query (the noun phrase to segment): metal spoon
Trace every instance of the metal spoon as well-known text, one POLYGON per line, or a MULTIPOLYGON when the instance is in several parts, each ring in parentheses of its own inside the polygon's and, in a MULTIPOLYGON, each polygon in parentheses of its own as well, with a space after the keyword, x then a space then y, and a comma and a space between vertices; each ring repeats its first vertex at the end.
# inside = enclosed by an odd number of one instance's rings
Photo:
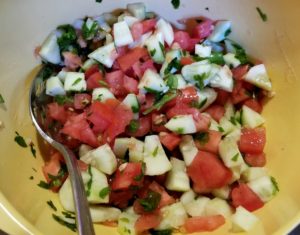
POLYGON ((45 140, 62 154, 66 163, 72 188, 72 191, 74 200, 76 216, 76 222, 77 226, 78 234, 83 235, 93 235, 95 234, 87 199, 83 182, 80 170, 78 166, 76 158, 73 152, 68 148, 62 144, 56 141, 50 133, 44 131, 41 124, 41 115, 45 107, 49 101, 49 97, 45 93, 45 82, 41 75, 43 68, 43 66, 31 84, 29 105, 31 118, 37 130, 42 137, 45 140))

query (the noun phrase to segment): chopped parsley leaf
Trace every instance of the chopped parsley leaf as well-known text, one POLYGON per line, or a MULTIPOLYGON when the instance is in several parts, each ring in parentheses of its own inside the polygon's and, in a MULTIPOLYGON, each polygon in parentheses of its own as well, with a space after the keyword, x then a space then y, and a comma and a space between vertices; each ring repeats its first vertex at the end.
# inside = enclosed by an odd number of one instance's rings
POLYGON ((101 190, 99 193, 99 197, 103 199, 110 193, 110 188, 108 187, 106 187, 102 189, 101 190))
POLYGON ((20 146, 24 148, 28 147, 28 146, 25 140, 22 136, 20 136, 18 132, 14 132, 16 133, 16 135, 14 139, 15 142, 20 146))
POLYGON ((169 75, 168 77, 167 75, 167 79, 166 83, 168 87, 172 90, 173 89, 177 89, 178 85, 178 78, 174 75, 169 75))
POLYGON ((73 219, 77 218, 75 216, 75 213, 73 212, 62 211, 62 213, 65 217, 66 218, 73 219))
POLYGON ((236 153, 231 159, 231 161, 237 162, 236 161, 238 160, 239 154, 240 153, 236 153))
POLYGON ((0 93, 0 104, 4 104, 5 102, 5 101, 2 95, 0 93))
POLYGON ((89 40, 93 38, 96 34, 98 30, 98 24, 95 20, 90 27, 87 25, 87 21, 90 19, 87 19, 82 26, 82 35, 84 39, 89 40))
POLYGON ((218 126, 218 131, 220 132, 224 132, 226 131, 222 128, 224 127, 218 126))
POLYGON ((201 145, 205 145, 209 140, 209 133, 207 132, 202 132, 195 134, 194 138, 195 140, 200 142, 201 145))
POLYGON ((76 49, 77 45, 77 37, 75 29, 72 25, 68 24, 64 25, 61 25, 56 28, 61 31, 62 31, 62 35, 57 39, 57 42, 62 53, 64 51, 68 51, 71 49, 75 47, 76 49))
POLYGON ((90 177, 90 178, 87 183, 87 191, 86 192, 87 196, 90 196, 91 192, 91 188, 93 180, 93 174, 92 176, 91 166, 89 165, 88 169, 88 173, 90 177))
POLYGON ((275 178, 271 176, 270 178, 272 183, 274 187, 273 194, 275 195, 278 191, 279 193, 279 187, 277 182, 275 178))
POLYGON ((101 3, 103 1, 101 0, 96 0, 97 3, 101 3))
POLYGON ((152 154, 153 157, 156 157, 158 153, 159 147, 157 145, 152 154))
POLYGON ((184 128, 178 128, 178 130, 177 128, 175 132, 179 134, 183 134, 184 132, 184 128))
POLYGON ((138 201, 143 208, 146 212, 150 212, 156 209, 161 199, 161 194, 158 193, 154 191, 150 190, 148 193, 146 198, 140 199, 138 201))
POLYGON ((49 189, 50 188, 50 184, 48 184, 48 183, 44 181, 40 181, 38 185, 37 183, 38 186, 44 189, 49 189))
POLYGON ((150 230, 150 234, 153 235, 172 235, 172 229, 166 229, 162 230, 150 230))
POLYGON ((249 60, 247 55, 245 49, 238 44, 232 41, 232 46, 234 47, 235 53, 235 58, 239 60, 240 61, 242 65, 250 62, 249 61, 249 60))
POLYGON ((159 111, 165 104, 173 99, 178 95, 176 94, 178 93, 170 91, 172 92, 167 93, 161 97, 162 98, 151 107, 143 112, 144 115, 146 115, 150 113, 155 110, 158 110, 159 111))
POLYGON ((99 83, 101 85, 104 87, 108 87, 108 83, 102 80, 100 80, 99 83))
POLYGON ((225 59, 224 61, 223 54, 220 52, 213 52, 210 57, 207 57, 207 58, 210 62, 211 63, 217 64, 220 65, 224 65, 225 63, 225 59))
POLYGON ((204 99, 200 102, 196 101, 192 101, 191 103, 191 107, 198 108, 196 109, 201 109, 206 104, 207 100, 207 98, 204 99))
POLYGON ((142 162, 142 165, 141 174, 138 175, 134 177, 134 180, 137 181, 141 181, 143 179, 145 172, 145 168, 146 166, 144 162, 142 162))
POLYGON ((72 87, 73 86, 77 85, 81 80, 82 82, 82 78, 78 77, 80 78, 78 78, 72 83, 72 87))
POLYGON ((140 125, 138 120, 131 120, 128 126, 128 128, 129 132, 134 133, 139 129, 139 125, 140 125))
POLYGON ((97 101, 101 101, 102 99, 103 94, 99 94, 96 99, 97 101))
POLYGON ((165 49, 164 45, 160 42, 159 41, 159 46, 161 50, 161 51, 163 54, 164 56, 165 54, 165 49))
POLYGON ((194 79, 196 83, 195 85, 201 90, 203 90, 205 86, 204 82, 209 76, 209 74, 208 73, 204 73, 200 75, 200 74, 195 75, 193 78, 194 79))
POLYGON ((156 53, 156 49, 152 49, 154 50, 150 50, 150 54, 152 58, 156 53))
POLYGON ((58 95, 54 97, 54 101, 60 105, 63 105, 67 103, 72 103, 73 101, 74 100, 70 97, 62 95, 58 95))
POLYGON ((55 65, 49 64, 45 63, 47 64, 43 64, 43 66, 41 70, 38 75, 40 77, 44 80, 48 79, 50 77, 54 74, 56 69, 55 70, 55 65))
POLYGON ((29 144, 31 152, 34 158, 36 158, 36 150, 33 143, 30 143, 30 146, 29 144))
POLYGON ((32 180, 35 178, 32 176, 30 176, 29 179, 32 180))
POLYGON ((230 28, 229 29, 225 31, 224 36, 226 37, 232 32, 230 28))
POLYGON ((230 122, 234 125, 236 126, 238 123, 236 119, 234 119, 236 118, 232 116, 231 118, 230 116, 230 122))
POLYGON ((66 221, 62 218, 61 217, 54 214, 52 214, 53 219, 62 225, 66 226, 68 228, 74 232, 78 231, 77 230, 76 224, 74 220, 74 223, 71 223, 66 221))
POLYGON ((124 218, 120 218, 119 220, 125 223, 129 223, 131 221, 127 218, 123 217, 124 218))
POLYGON ((175 58, 173 58, 167 66, 165 70, 164 71, 164 75, 166 75, 170 73, 171 73, 172 69, 174 68, 177 70, 175 71, 180 70, 181 66, 181 65, 178 59, 177 58, 176 56, 175 58))
POLYGON ((47 200, 47 203, 49 206, 51 208, 55 211, 57 211, 57 209, 54 204, 50 199, 48 202, 47 200))
POLYGON ((171 0, 171 2, 173 6, 174 9, 178 9, 180 5, 180 0, 171 0))
POLYGON ((266 22, 268 19, 267 15, 264 13, 262 11, 259 7, 256 7, 256 9, 259 15, 263 22, 266 22))

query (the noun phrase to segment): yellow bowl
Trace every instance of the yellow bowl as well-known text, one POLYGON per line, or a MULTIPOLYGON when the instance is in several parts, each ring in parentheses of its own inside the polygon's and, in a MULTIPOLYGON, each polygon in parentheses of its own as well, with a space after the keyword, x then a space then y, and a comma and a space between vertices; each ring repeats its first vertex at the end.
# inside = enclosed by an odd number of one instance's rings
MULTIPOLYGON (((35 160, 29 150, 18 147, 14 141, 15 131, 37 143, 37 134, 29 119, 28 106, 28 89, 39 62, 33 55, 34 48, 41 43, 47 34, 59 24, 72 22, 76 18, 88 15, 95 15, 117 8, 124 8, 129 1, 105 0, 100 4, 92 0, 61 0, 41 1, 37 0, 17 1, 6 1, 0 2, 0 92, 5 99, 5 108, 0 107, 0 120, 4 123, 4 127, 0 131, 0 227, 12 234, 65 234, 72 234, 69 230, 57 224, 51 217, 52 212, 45 202, 51 199, 58 206, 57 195, 35 186, 42 177, 40 168, 43 163, 43 158, 39 150, 35 160), (34 180, 29 180, 29 176, 34 176, 34 180)), ((266 149, 268 162, 267 166, 272 174, 278 180, 281 189, 279 195, 262 209, 254 213, 262 220, 251 234, 286 234, 300 219, 300 189, 298 182, 300 175, 299 165, 300 115, 299 103, 300 99, 300 53, 299 8, 300 4, 298 0, 283 1, 279 0, 268 1, 214 0, 182 0, 180 9, 174 10, 169 0, 151 0, 145 1, 149 10, 155 11, 169 20, 174 22, 178 19, 191 16, 205 15, 214 19, 230 19, 233 23, 233 32, 232 37, 242 44, 250 54, 262 59, 266 64, 273 83, 276 96, 267 105, 263 113, 267 120, 267 144, 266 149), (268 21, 263 23, 256 10, 257 6, 267 13, 268 21)), ((115 230, 104 226, 96 225, 97 234, 118 234, 115 230)), ((213 234, 226 234, 231 225, 227 224, 213 234)))

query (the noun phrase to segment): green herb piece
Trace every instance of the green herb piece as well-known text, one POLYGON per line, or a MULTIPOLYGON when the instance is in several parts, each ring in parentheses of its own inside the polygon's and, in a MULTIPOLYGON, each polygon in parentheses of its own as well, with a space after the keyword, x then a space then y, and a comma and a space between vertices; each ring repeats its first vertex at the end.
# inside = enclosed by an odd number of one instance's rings
POLYGON ((133 113, 138 113, 140 109, 139 104, 136 105, 132 106, 131 107, 133 113))
POLYGON ((156 53, 156 49, 152 49, 154 50, 150 50, 150 56, 153 57, 156 53))
POLYGON ((193 79, 194 79, 196 83, 195 85, 201 90, 203 90, 205 86, 204 82, 209 76, 209 74, 208 73, 204 73, 200 75, 198 74, 193 77, 193 79))
POLYGON ((184 128, 178 128, 174 131, 178 134, 183 134, 184 132, 184 128))
POLYGON ((81 80, 82 82, 82 78, 78 78, 72 83, 72 87, 73 86, 77 85, 81 80))
POLYGON ((242 121, 243 113, 243 109, 240 110, 239 122, 242 126, 243 124, 243 119, 242 121))
POLYGON ((128 128, 129 132, 134 133, 139 129, 139 125, 140 125, 138 120, 131 120, 128 126, 128 128))
POLYGON ((163 230, 150 230, 150 234, 153 235, 172 235, 172 229, 167 229, 163 230))
POLYGON ((220 132, 224 132, 226 131, 222 128, 224 127, 218 126, 218 131, 220 132))
POLYGON ((256 9, 259 15, 263 22, 266 22, 268 19, 267 15, 264 13, 262 11, 259 7, 256 7, 256 9))
POLYGON ((15 131, 16 135, 14 139, 15 142, 20 146, 24 148, 28 147, 28 146, 26 142, 22 136, 21 137, 17 131, 16 133, 15 131))
POLYGON ((29 144, 31 152, 34 158, 36 158, 36 150, 33 143, 30 143, 30 146, 29 144))
POLYGON ((138 175, 134 177, 134 180, 137 181, 141 181, 143 179, 145 172, 145 170, 146 166, 144 162, 142 162, 142 167, 141 174, 138 175))
POLYGON ((181 66, 181 65, 178 59, 177 58, 176 56, 175 58, 173 58, 167 66, 165 70, 164 71, 164 75, 166 75, 170 73, 171 73, 171 72, 173 68, 177 70, 175 71, 180 70, 181 66))
POLYGON ((74 232, 78 231, 77 230, 76 223, 74 223, 76 222, 72 223, 66 221, 62 218, 61 217, 54 214, 52 214, 53 219, 59 223, 60 224, 67 227, 68 228, 74 232))
POLYGON ((47 203, 49 206, 51 208, 55 211, 57 211, 57 209, 51 200, 50 200, 48 201, 47 202, 47 203))
POLYGON ((173 6, 174 9, 178 9, 180 5, 180 0, 171 0, 171 2, 173 6))
POLYGON ((236 161, 238 160, 239 154, 240 153, 236 153, 231 159, 231 161, 237 162, 236 161))
POLYGON ((101 3, 103 1, 101 0, 96 0, 97 3, 101 3))
POLYGON ((220 52, 213 52, 210 57, 207 57, 207 58, 210 62, 211 63, 212 63, 220 65, 224 65, 225 63, 225 61, 222 53, 220 52))
POLYGON ((38 75, 40 77, 44 80, 48 79, 50 77, 55 74, 55 73, 57 66, 52 64, 44 63, 41 69, 41 70, 38 75))
POLYGON ((38 171, 34 168, 31 169, 35 172, 36 172, 38 171))
POLYGON ((95 21, 94 20, 92 24, 89 28, 87 25, 87 21, 86 20, 82 26, 82 35, 84 39, 89 40, 93 38, 96 34, 98 30, 99 26, 98 28, 98 23, 95 21))
POLYGON ((161 199, 161 194, 158 193, 154 191, 150 190, 148 193, 146 198, 138 200, 140 204, 146 212, 150 212, 156 209, 161 199))
POLYGON ((155 110, 159 111, 165 104, 173 99, 178 95, 176 94, 178 93, 170 91, 172 92, 166 93, 166 94, 162 96, 162 98, 151 107, 142 113, 145 115, 149 114, 150 113, 155 110))
POLYGON ((67 103, 71 103, 73 102, 73 98, 66 96, 62 95, 58 95, 54 97, 54 101, 60 105, 63 105, 67 103))
POLYGON ((191 107, 198 108, 196 109, 201 109, 206 104, 207 100, 207 98, 206 98, 200 102, 196 101, 193 101, 190 103, 191 107))
POLYGON ((202 132, 195 134, 194 138, 195 140, 200 142, 201 145, 206 145, 204 144, 208 143, 209 139, 209 133, 207 132, 202 132))
POLYGON ((77 218, 75 216, 75 213, 71 212, 62 211, 62 213, 65 217, 66 218, 73 219, 77 218))
POLYGON ((224 36, 226 37, 232 32, 230 28, 229 29, 225 31, 224 36))
POLYGON ((32 176, 30 176, 29 179, 32 180, 35 178, 32 176))
POLYGON ((235 58, 239 60, 240 61, 242 65, 250 62, 249 61, 249 60, 247 55, 245 49, 238 44, 232 41, 232 43, 231 43, 235 50, 235 58))
POLYGON ((110 188, 108 187, 106 187, 102 189, 101 190, 99 193, 99 197, 103 199, 110 193, 110 188))
POLYGON ((152 154, 153 157, 156 157, 158 153, 159 147, 157 145, 152 154))
POLYGON ((274 187, 273 194, 274 196, 278 191, 279 193, 279 188, 278 184, 276 180, 272 175, 270 178, 272 183, 274 187))
POLYGON ((167 78, 166 83, 169 88, 169 89, 173 90, 171 89, 177 89, 178 85, 178 78, 174 75, 171 75, 167 76, 167 78))
POLYGON ((5 101, 2 95, 0 93, 0 104, 4 104, 5 102, 5 101))
POLYGON ((127 218, 123 217, 124 218, 120 218, 119 220, 125 223, 129 223, 131 221, 127 218))
POLYGON ((234 119, 236 118, 232 116, 231 118, 230 116, 230 122, 234 125, 236 126, 238 123, 236 119, 234 119))
POLYGON ((77 48, 77 37, 75 28, 71 25, 69 24, 65 24, 67 25, 61 25, 56 28, 61 31, 62 31, 62 35, 57 39, 57 42, 61 51, 68 51, 72 48, 77 48))
POLYGON ((145 91, 147 91, 147 92, 155 95, 156 96, 161 96, 161 92, 148 87, 144 87, 145 91))
POLYGON ((90 178, 87 183, 87 191, 86 192, 87 196, 90 196, 91 192, 91 188, 93 180, 93 177, 91 169, 91 165, 89 165, 88 169, 88 173, 90 176, 90 178))
POLYGON ((164 56, 165 54, 165 49, 164 45, 160 42, 159 41, 159 46, 161 50, 161 51, 163 54, 164 56))
POLYGON ((102 99, 103 94, 99 94, 96 99, 97 101, 101 101, 102 99))
POLYGON ((50 188, 50 184, 48 184, 48 183, 44 181, 40 181, 38 185, 37 183, 38 186, 44 189, 49 189, 50 188))
POLYGON ((100 80, 99 83, 101 85, 104 87, 108 87, 108 83, 102 80, 100 80))

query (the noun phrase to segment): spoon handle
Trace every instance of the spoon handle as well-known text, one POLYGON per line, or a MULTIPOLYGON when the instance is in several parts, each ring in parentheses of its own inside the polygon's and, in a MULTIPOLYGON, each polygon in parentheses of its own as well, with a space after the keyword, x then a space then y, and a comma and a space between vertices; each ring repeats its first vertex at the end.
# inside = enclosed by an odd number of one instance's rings
POLYGON ((81 175, 81 172, 78 166, 76 157, 72 151, 59 143, 54 141, 53 145, 59 152, 63 154, 68 170, 70 179, 75 206, 76 214, 76 219, 78 234, 81 235, 95 235, 94 229, 91 217, 87 199, 83 182, 81 175))

